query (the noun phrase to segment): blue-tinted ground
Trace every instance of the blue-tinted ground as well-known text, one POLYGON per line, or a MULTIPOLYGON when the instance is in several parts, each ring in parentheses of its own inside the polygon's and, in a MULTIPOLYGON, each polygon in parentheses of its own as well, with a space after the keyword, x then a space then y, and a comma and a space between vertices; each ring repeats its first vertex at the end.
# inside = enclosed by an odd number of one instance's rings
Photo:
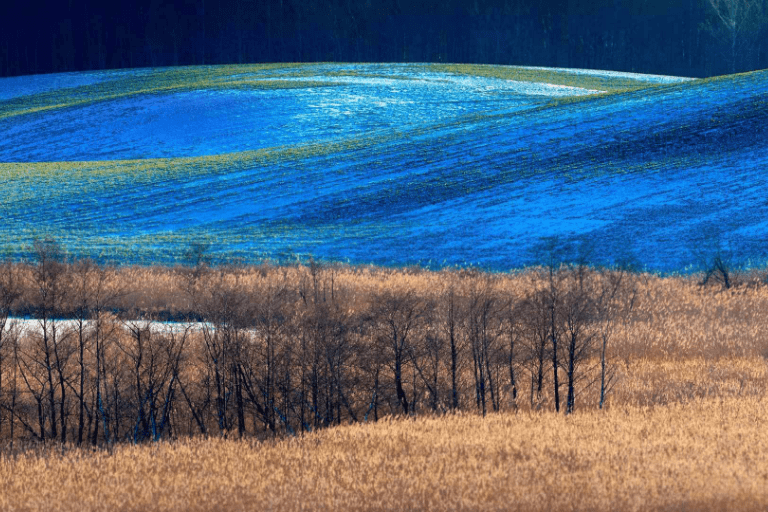
POLYGON ((82 106, 0 119, 0 162, 69 162, 49 166, 0 164, 0 243, 11 256, 20 256, 34 237, 55 236, 73 253, 127 262, 180 261, 192 242, 205 241, 217 257, 252 261, 301 257, 390 265, 473 265, 501 271, 535 262, 547 237, 557 237, 562 245, 587 247, 589 260, 606 264, 630 258, 649 270, 680 272, 720 247, 738 261, 763 261, 768 254, 768 141, 768 73, 762 72, 714 80, 665 85, 569 102, 552 101, 564 95, 586 95, 584 90, 540 87, 490 78, 444 75, 416 67, 376 68, 377 77, 328 76, 340 66, 320 66, 292 80, 308 80, 306 89, 206 90, 129 97, 82 106), (234 154, 181 161, 176 157, 234 154), (333 81, 333 86, 313 86, 310 81, 333 81), (170 158, 140 163, 116 160, 170 158))

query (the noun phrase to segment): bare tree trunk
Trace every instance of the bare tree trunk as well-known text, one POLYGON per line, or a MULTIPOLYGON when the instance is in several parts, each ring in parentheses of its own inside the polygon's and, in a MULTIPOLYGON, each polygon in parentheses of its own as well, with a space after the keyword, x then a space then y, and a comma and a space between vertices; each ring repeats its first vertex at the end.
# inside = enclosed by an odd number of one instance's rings
POLYGON ((84 348, 85 343, 84 330, 84 320, 81 318, 78 322, 78 343, 79 381, 78 386, 79 398, 78 429, 77 444, 81 445, 83 440, 83 436, 85 425, 84 417, 85 413, 85 364, 84 357, 85 353, 84 348))
POLYGON ((60 345, 63 341, 56 331, 56 325, 54 324, 52 329, 53 331, 53 345, 56 367, 56 371, 58 375, 58 383, 60 390, 59 415, 59 419, 61 426, 60 442, 65 445, 67 438, 67 415, 66 386, 64 362, 60 353, 61 349, 60 345))
POLYGON ((396 394, 405 415, 409 415, 409 404, 402 382, 402 355, 399 351, 395 356, 394 378, 395 380, 396 394))
POLYGON ((537 398, 540 398, 543 391, 543 384, 545 361, 545 349, 546 349, 544 340, 539 340, 537 355, 537 364, 536 387, 536 394, 537 398))
POLYGON ((13 384, 11 400, 10 415, 10 447, 12 452, 15 438, 15 433, 14 429, 15 423, 16 406, 18 390, 17 371, 18 373, 18 340, 14 340, 13 349, 13 384))
POLYGON ((451 358, 451 381, 452 409, 457 410, 459 406, 459 400, 457 384, 458 360, 458 352, 455 329, 456 325, 455 293, 453 289, 450 289, 449 296, 448 327, 451 358))
POLYGON ((599 402, 599 409, 603 409, 605 401, 606 391, 606 357, 607 341, 607 337, 604 333, 601 337, 601 355, 600 359, 601 367, 600 393, 599 402))
POLYGON ((558 373, 559 368, 558 353, 558 337, 555 331, 554 310, 553 307, 552 312, 553 319, 552 322, 552 331, 551 335, 552 353, 553 383, 554 393, 555 411, 560 412, 559 378, 558 373))
POLYGON ((55 439, 58 437, 56 412, 55 391, 53 376, 53 368, 51 360, 51 352, 48 333, 48 323, 46 319, 43 323, 43 336, 44 358, 44 362, 46 370, 48 383, 49 415, 49 419, 51 427, 51 437, 55 439))
POLYGON ((513 331, 513 327, 510 327, 509 352, 508 363, 512 400, 515 407, 517 407, 517 397, 518 393, 515 369, 514 367, 515 359, 515 335, 513 331))
POLYGON ((491 362, 491 357, 492 353, 491 346, 492 341, 489 337, 489 325, 488 327, 491 303, 487 302, 484 306, 483 314, 482 333, 482 341, 483 359, 485 363, 486 372, 492 407, 495 412, 498 412, 499 408, 497 391, 495 387, 491 362))
POLYGON ((242 390, 241 373, 239 370, 239 365, 236 365, 233 371, 235 391, 235 399, 237 412, 238 428, 238 434, 240 438, 244 437, 246 433, 245 416, 245 410, 242 390))
POLYGON ((572 333, 569 341, 568 348, 567 377, 567 400, 565 413, 569 414, 573 412, 575 403, 575 368, 576 352, 577 334, 572 333))
POLYGON ((379 378, 379 369, 377 368, 375 375, 374 390, 373 407, 374 417, 374 421, 378 421, 378 400, 379 378))
POLYGON ((552 349, 553 386, 554 392, 555 411, 560 412, 560 398, 559 371, 558 348, 558 336, 557 313, 558 302, 557 299, 557 292, 554 281, 555 280, 554 269, 550 266, 550 302, 549 307, 550 311, 550 333, 552 349))

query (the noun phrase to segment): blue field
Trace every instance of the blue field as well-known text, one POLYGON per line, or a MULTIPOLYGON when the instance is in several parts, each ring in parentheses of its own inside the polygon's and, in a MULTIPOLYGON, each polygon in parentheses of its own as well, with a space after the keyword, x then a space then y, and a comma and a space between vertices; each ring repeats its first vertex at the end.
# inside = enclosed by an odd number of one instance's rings
POLYGON ((315 65, 235 66, 119 71, 0 79, 0 256, 22 257, 35 238, 54 237, 73 254, 126 263, 181 262, 192 243, 205 242, 216 258, 250 261, 308 258, 388 265, 465 266, 507 271, 536 261, 547 237, 557 237, 561 245, 589 247, 589 260, 606 264, 627 258, 652 271, 682 271, 719 246, 741 262, 763 262, 768 254, 768 71, 704 80, 587 71, 477 66, 319 64, 315 65))

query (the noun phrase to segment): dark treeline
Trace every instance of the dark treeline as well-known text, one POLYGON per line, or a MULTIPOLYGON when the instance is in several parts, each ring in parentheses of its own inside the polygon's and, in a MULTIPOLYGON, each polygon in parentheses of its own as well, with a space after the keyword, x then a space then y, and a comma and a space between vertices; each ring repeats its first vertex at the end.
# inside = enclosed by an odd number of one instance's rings
POLYGON ((290 435, 347 422, 375 421, 386 415, 441 414, 456 411, 487 413, 520 408, 549 409, 568 414, 580 407, 603 407, 615 371, 610 353, 616 328, 628 317, 636 301, 633 273, 574 265, 548 265, 516 276, 465 271, 384 270, 311 265, 294 267, 238 267, 116 268, 96 265, 86 260, 67 261, 56 243, 37 242, 34 261, 0 264, 0 441, 50 441, 100 444, 147 441, 192 435, 259 436, 290 435), (156 320, 160 308, 169 308, 190 320, 165 324, 156 320), (12 315, 21 308, 30 315, 22 321, 12 315))
POLYGON ((374 62, 460 62, 592 68, 691 76, 703 76, 768 68, 768 0, 591 0, 587 1, 491 0, 384 0, 312 2, 301 0, 218 0, 107 2, 91 0, 69 0, 58 2, 4 2, 0 10, 0 76, 131 67, 233 63, 323 61, 374 62))

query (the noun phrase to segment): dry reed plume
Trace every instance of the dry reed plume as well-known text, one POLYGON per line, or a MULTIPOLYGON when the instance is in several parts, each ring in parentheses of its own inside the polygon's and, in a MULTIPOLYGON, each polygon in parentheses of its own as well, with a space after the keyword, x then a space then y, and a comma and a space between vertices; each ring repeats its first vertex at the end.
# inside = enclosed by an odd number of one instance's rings
POLYGON ((700 285, 697 277, 660 277, 642 274, 623 274, 575 268, 532 269, 514 274, 337 267, 110 268, 49 261, 45 264, 0 266, 0 419, 0 510, 312 510, 361 509, 384 510, 765 510, 768 506, 768 363, 768 288, 757 280, 730 289, 700 285), (25 331, 13 317, 29 314, 25 331))
POLYGON ((0 510, 407 510, 541 510, 564 511, 589 510, 765 510, 768 505, 768 403, 765 398, 703 399, 656 408, 621 407, 566 416, 550 413, 502 413, 487 416, 465 415, 394 420, 343 426, 296 438, 262 442, 214 439, 116 447, 113 453, 55 449, 0 459, 0 510))

